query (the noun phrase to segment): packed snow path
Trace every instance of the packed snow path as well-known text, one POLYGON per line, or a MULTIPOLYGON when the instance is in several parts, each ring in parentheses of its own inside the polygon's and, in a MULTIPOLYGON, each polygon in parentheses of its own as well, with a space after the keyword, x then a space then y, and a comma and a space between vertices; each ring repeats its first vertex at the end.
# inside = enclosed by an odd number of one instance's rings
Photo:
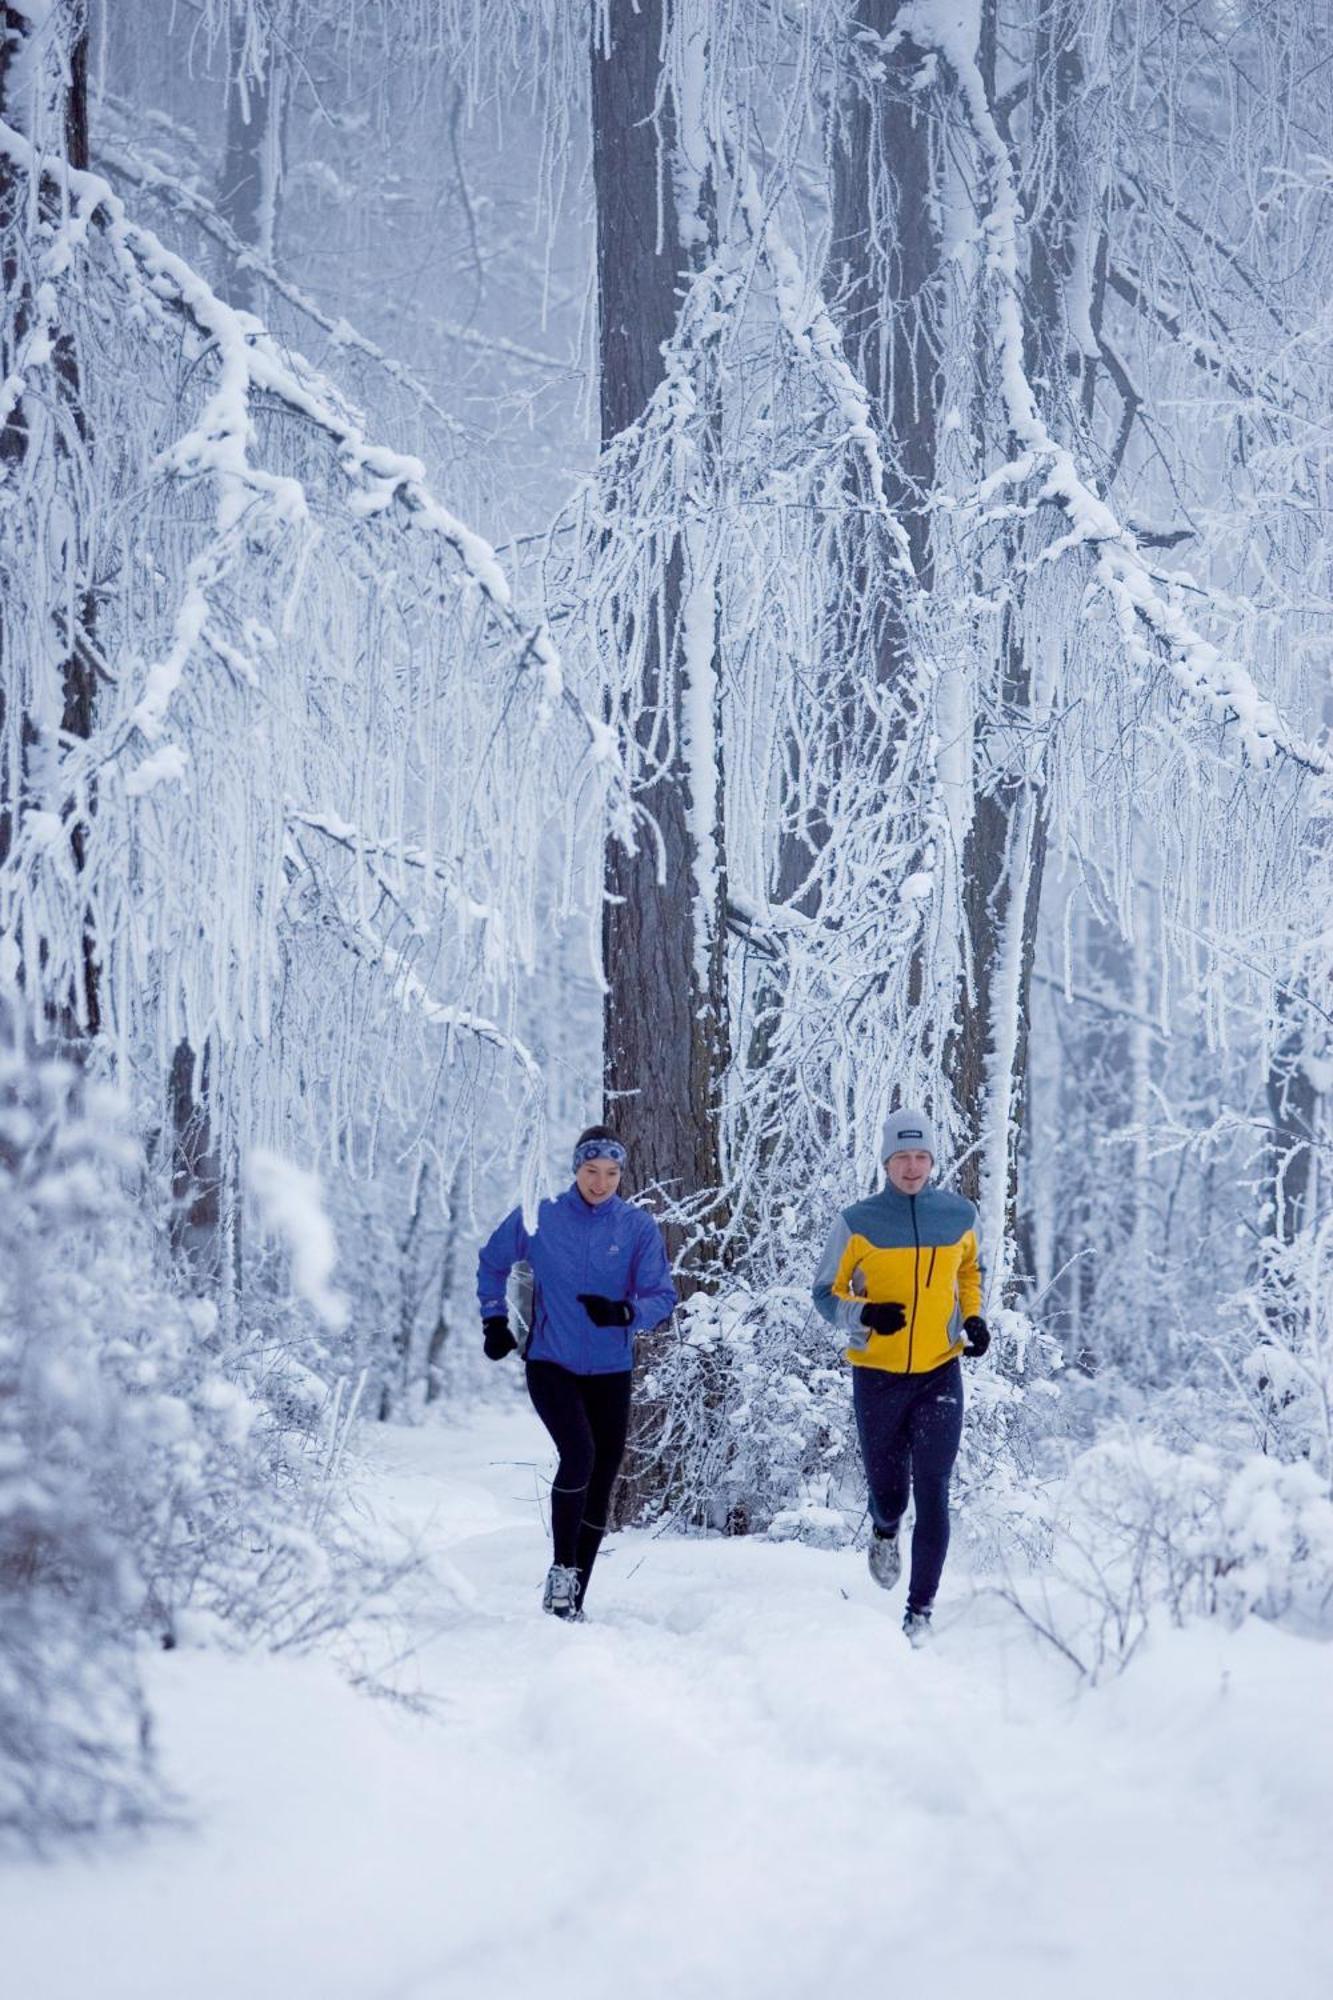
POLYGON ((862 1556, 755 1542, 621 1536, 598 1571, 586 1626, 564 1628, 537 1610, 544 1558, 539 1499, 551 1459, 533 1418, 518 1408, 470 1424, 377 1435, 366 1489, 377 1511, 420 1534, 432 1585, 383 1673, 399 1690, 434 1698, 429 1715, 353 1691, 329 1663, 183 1651, 153 1664, 166 1764, 192 1805, 190 1821, 107 1855, 10 1868, 0 1894, 7 2000, 772 2000, 848 2000, 920 1992, 1004 2000, 1168 2000, 1193 1991, 1215 2000, 1299 2000, 1330 1990, 1333 1929, 1326 1868, 1333 1775, 1333 1679, 1328 1648, 1260 1626, 1165 1635, 1114 1685, 1076 1695, 1068 1672, 1007 1610, 949 1574, 932 1649, 914 1655, 899 1634, 902 1587, 886 1599, 866 1577, 862 1556))

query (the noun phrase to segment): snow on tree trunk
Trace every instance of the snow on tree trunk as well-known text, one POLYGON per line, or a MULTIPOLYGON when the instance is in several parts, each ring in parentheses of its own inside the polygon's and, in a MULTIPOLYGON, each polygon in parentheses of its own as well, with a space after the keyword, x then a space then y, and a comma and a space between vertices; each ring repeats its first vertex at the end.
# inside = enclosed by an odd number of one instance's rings
MULTIPOLYGON (((642 656, 636 712, 627 718, 640 760, 633 805, 648 817, 631 844, 613 838, 606 851, 603 919, 605 1116, 628 1144, 631 1180, 665 1214, 668 1240, 687 1293, 707 1257, 723 1175, 720 1145, 721 1094, 728 1053, 724 944, 726 894, 715 571, 706 525, 691 523, 712 480, 709 422, 696 461, 680 467, 675 519, 660 537, 658 561, 628 619, 642 656)), ((665 21, 662 0, 613 0, 599 21, 592 48, 593 171, 596 196, 601 435, 607 448, 642 419, 667 376, 663 350, 677 332, 681 292, 706 259, 713 240, 713 193, 698 130, 697 100, 706 61, 704 14, 677 19, 677 63, 668 83, 663 67, 665 21)), ((641 1396, 620 1509, 639 1512, 660 1474, 644 1451, 654 1413, 641 1396)), ((672 361, 682 374, 692 369, 701 401, 713 395, 706 349, 672 361)))
MULTIPOLYGON (((668 537, 665 561, 636 614, 645 660, 635 738, 651 772, 636 796, 653 821, 631 849, 617 840, 608 844, 603 927, 606 1116, 627 1140, 634 1182, 667 1205, 684 1204, 720 1185, 719 1092, 728 1047, 721 951, 726 862, 719 838, 721 803, 720 741, 716 725, 715 589, 703 539, 683 530, 668 537)), ((597 221, 601 429, 607 445, 640 419, 664 377, 663 347, 676 330, 680 293, 708 240, 707 214, 682 216, 677 207, 678 114, 658 115, 663 21, 660 0, 636 8, 626 1, 607 10, 608 43, 595 42, 592 59, 594 157, 597 221)))
MULTIPOLYGON (((235 6, 229 48, 226 144, 218 189, 217 210, 241 244, 253 251, 265 267, 275 263, 283 166, 283 133, 288 79, 278 38, 255 22, 248 7, 235 6)), ((260 278, 243 256, 235 259, 225 289, 232 304, 249 312, 259 310, 260 278)))
MULTIPOLYGON (((217 210, 243 250, 233 258, 223 290, 233 307, 258 314, 262 304, 260 276, 243 252, 250 250, 267 269, 274 265, 281 186, 286 73, 278 43, 248 5, 234 4, 229 20, 226 145, 218 184, 217 210)), ((191 1279, 205 1295, 218 1297, 229 1320, 240 1259, 227 1251, 238 1227, 240 1161, 234 1150, 224 1159, 217 1134, 221 1106, 209 1083, 210 1064, 216 1068, 217 1052, 207 1047, 197 1052, 185 1038, 173 1049, 167 1083, 168 1116, 172 1142, 173 1245, 191 1279)))
MULTIPOLYGON (((54 222, 53 197, 41 176, 47 158, 82 168, 88 164, 87 27, 83 8, 69 0, 41 0, 0 11, 0 119, 29 140, 35 159, 29 170, 0 152, 0 398, 0 481, 22 500, 7 520, 11 546, 19 556, 22 575, 1 591, 5 614, 0 634, 0 866, 6 858, 19 825, 31 813, 43 814, 52 842, 67 844, 75 878, 85 867, 90 817, 98 807, 95 775, 76 800, 62 795, 54 782, 60 737, 86 739, 92 734, 97 688, 96 613, 92 571, 96 525, 83 516, 78 497, 91 442, 74 337, 58 320, 53 292, 35 276, 32 233, 54 222), (28 373, 45 360, 49 368, 50 400, 33 394, 28 373)), ((73 1047, 100 1027, 99 948, 92 916, 85 906, 81 918, 81 945, 65 992, 48 996, 47 1025, 73 1047)))
MULTIPOLYGON (((831 124, 832 212, 822 284, 852 379, 859 387, 883 457, 883 506, 903 531, 902 546, 884 536, 882 521, 863 507, 860 468, 847 468, 845 517, 839 522, 832 593, 837 606, 825 657, 816 662, 825 705, 842 733, 844 755, 862 732, 868 687, 889 681, 909 668, 915 643, 908 599, 931 586, 931 542, 926 502, 934 487, 938 406, 938 330, 935 324, 939 244, 932 149, 939 128, 931 90, 921 87, 922 50, 903 37, 881 59, 878 46, 891 38, 903 0, 857 0, 839 26, 838 73, 831 124)), ((819 902, 811 862, 830 837, 828 798, 796 739, 787 754, 793 778, 784 810, 775 892, 778 901, 814 917, 819 902)))

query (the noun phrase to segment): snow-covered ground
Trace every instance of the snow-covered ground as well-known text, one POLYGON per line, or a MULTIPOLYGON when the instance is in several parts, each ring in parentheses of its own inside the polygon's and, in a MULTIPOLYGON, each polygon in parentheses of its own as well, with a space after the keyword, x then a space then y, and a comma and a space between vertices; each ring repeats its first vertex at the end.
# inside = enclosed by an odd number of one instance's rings
POLYGON ((1121 1680, 1088 1694, 1004 1607, 948 1573, 934 1648, 914 1655, 900 1636, 901 1588, 887 1599, 867 1580, 862 1557, 782 1544, 623 1536, 601 1563, 584 1627, 562 1627, 537 1611, 545 1555, 539 1498, 551 1461, 534 1418, 516 1407, 454 1426, 376 1434, 365 1490, 379 1513, 421 1535, 432 1582, 379 1668, 397 1690, 430 1698, 424 1711, 355 1691, 330 1662, 178 1652, 153 1663, 165 1764, 190 1806, 189 1820, 107 1854, 11 1867, 0 1886, 0 1989, 9 2000, 684 2000, 843 2000, 914 1991, 1010 2000, 1174 2000, 1190 1992, 1215 2000, 1306 2000, 1333 1981, 1333 1898, 1328 1894, 1333 1778, 1333 1676, 1328 1648, 1261 1625, 1162 1635, 1121 1680))

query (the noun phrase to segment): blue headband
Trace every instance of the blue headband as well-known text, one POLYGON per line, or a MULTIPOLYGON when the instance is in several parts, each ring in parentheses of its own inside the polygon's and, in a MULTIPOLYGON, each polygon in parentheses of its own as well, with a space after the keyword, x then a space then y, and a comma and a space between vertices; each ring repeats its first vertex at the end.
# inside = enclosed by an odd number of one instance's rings
POLYGON ((614 1162, 623 1168, 627 1160, 627 1149, 617 1140, 604 1137, 598 1137, 585 1140, 576 1146, 573 1155, 573 1169, 576 1173, 582 1165, 593 1159, 604 1158, 614 1162))

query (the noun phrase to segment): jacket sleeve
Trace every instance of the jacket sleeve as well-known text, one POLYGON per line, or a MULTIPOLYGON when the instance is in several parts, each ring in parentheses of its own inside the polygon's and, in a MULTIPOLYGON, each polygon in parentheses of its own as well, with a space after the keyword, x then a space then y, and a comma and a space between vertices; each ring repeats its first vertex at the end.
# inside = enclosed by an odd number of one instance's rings
POLYGON ((978 1243, 975 1226, 967 1231, 962 1240, 962 1250, 957 1279, 957 1290, 960 1309, 964 1319, 981 1314, 983 1299, 983 1276, 979 1260, 978 1243))
POLYGON ((812 1294, 815 1307, 826 1321, 846 1335, 849 1345, 859 1347, 867 1344, 868 1334, 861 1322, 862 1302, 838 1296, 840 1282, 845 1285, 842 1269, 851 1237, 851 1231, 845 1217, 839 1214, 830 1230, 812 1286, 812 1294))
POLYGON ((515 1263, 527 1257, 529 1244, 528 1234, 523 1224, 521 1208, 516 1208, 506 1216, 481 1249, 478 1261, 477 1294, 482 1318, 508 1315, 506 1287, 510 1272, 515 1263))
POLYGON ((635 1308, 629 1331, 634 1334, 657 1328, 669 1318, 677 1302, 677 1293, 671 1277, 664 1239, 657 1223, 645 1213, 636 1250, 629 1296, 635 1308))

